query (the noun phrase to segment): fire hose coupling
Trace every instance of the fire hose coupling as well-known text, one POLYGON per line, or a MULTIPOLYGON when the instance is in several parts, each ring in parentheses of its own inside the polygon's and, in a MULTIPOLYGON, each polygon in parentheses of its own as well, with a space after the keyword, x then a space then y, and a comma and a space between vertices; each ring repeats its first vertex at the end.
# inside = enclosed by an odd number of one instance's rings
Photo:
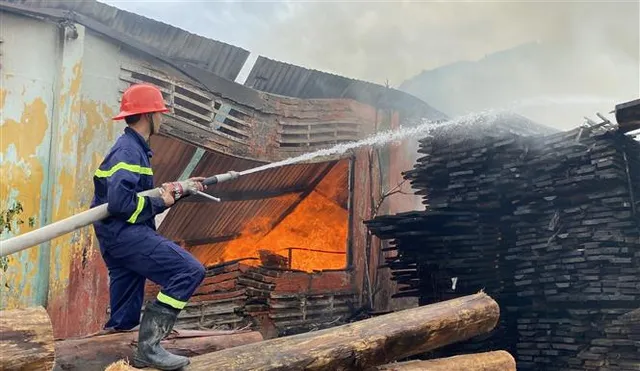
POLYGON ((161 187, 163 191, 171 193, 176 201, 185 196, 198 194, 202 193, 198 183, 199 182, 189 179, 188 180, 176 182, 164 183, 161 187))
MULTIPOLYGON (((199 183, 192 179, 188 179, 188 180, 176 182, 164 183, 161 188, 162 191, 171 192, 176 201, 186 196, 193 195, 198 195, 217 202, 222 201, 218 198, 203 192, 199 183)), ((229 171, 229 172, 212 176, 203 180, 201 184, 204 186, 212 185, 230 180, 237 179, 240 175, 240 173, 233 171, 229 171)))

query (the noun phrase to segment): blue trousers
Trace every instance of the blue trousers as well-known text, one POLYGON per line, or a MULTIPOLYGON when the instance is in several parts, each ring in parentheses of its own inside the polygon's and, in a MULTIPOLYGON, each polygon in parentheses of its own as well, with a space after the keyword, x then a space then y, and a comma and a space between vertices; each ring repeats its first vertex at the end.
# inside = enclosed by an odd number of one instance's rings
POLYGON ((110 302, 111 316, 104 328, 119 330, 130 330, 139 324, 144 295, 145 280, 149 279, 162 287, 157 300, 163 304, 178 309, 183 309, 190 297, 204 279, 205 271, 203 265, 189 253, 171 241, 166 240, 158 244, 156 240, 149 243, 140 243, 133 246, 127 245, 113 246, 102 249, 102 255, 109 272, 110 302))

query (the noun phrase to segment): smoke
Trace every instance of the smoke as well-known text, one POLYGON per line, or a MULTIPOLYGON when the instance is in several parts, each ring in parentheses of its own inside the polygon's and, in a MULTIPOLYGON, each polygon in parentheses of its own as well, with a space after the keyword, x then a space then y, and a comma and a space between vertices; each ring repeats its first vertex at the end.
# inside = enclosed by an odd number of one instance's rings
POLYGON ((576 98, 571 105, 522 109, 518 113, 541 123, 563 129, 581 124, 583 116, 609 112, 615 103, 637 98, 640 94, 640 1, 495 1, 336 1, 292 0, 280 2, 248 1, 203 2, 199 1, 165 2, 106 0, 119 6, 175 25, 208 37, 235 44, 267 57, 298 65, 382 84, 387 83, 415 95, 451 116, 465 115, 471 112, 510 105, 515 101, 559 97, 566 101, 568 97, 576 98), (579 101, 582 96, 604 98, 605 105, 579 101))
POLYGON ((583 116, 610 112, 616 103, 637 98, 640 94, 640 3, 636 1, 605 1, 539 1, 353 2, 335 2, 291 3, 270 30, 257 39, 254 48, 264 55, 312 68, 379 83, 388 83, 419 97, 436 108, 452 116, 463 115, 474 111, 509 105, 514 101, 539 98, 576 97, 571 105, 525 109, 517 112, 540 123, 564 129, 582 124, 583 116), (608 102, 603 105, 580 101, 579 96, 597 97, 608 102))
POLYGON ((423 71, 463 60, 475 60, 487 54, 533 41, 555 42, 577 48, 590 47, 595 55, 612 54, 638 62, 639 1, 563 2, 476 1, 416 2, 324 2, 289 3, 286 12, 280 12, 279 22, 272 24, 269 31, 257 38, 251 47, 262 54, 292 63, 384 84, 387 79, 395 86, 423 71))

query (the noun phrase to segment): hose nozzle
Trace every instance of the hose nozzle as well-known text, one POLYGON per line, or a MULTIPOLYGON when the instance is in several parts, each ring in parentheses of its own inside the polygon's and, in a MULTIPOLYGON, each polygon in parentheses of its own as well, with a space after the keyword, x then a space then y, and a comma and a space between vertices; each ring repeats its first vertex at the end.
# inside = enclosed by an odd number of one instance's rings
POLYGON ((237 179, 240 175, 240 173, 235 171, 229 171, 229 172, 212 176, 213 177, 206 178, 203 182, 203 184, 208 186, 211 185, 219 183, 228 181, 229 180, 237 179))

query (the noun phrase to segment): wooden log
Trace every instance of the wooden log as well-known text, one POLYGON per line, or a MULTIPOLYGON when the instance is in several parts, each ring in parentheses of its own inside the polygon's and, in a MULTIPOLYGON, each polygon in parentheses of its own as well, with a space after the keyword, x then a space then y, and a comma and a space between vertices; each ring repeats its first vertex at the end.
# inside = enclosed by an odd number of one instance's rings
MULTIPOLYGON (((131 359, 138 336, 137 331, 132 331, 84 337, 84 338, 62 340, 55 343, 56 361, 55 370, 65 370, 102 371, 110 364, 121 359, 131 359)), ((255 331, 202 331, 176 330, 176 332, 162 341, 162 345, 172 353, 190 357, 237 346, 259 342, 263 340, 262 334, 255 331)))
POLYGON ((500 311, 497 303, 485 293, 479 293, 444 302, 397 312, 329 329, 269 340, 194 357, 188 369, 193 371, 216 370, 253 370, 257 371, 278 370, 336 370, 359 369, 376 366, 431 350, 489 332, 498 322, 500 311))
POLYGON ((54 341, 52 325, 46 310, 42 307, 35 307, 24 309, 0 311, 0 370, 52 370, 54 362, 54 341))
POLYGON ((491 352, 462 355, 438 359, 419 361, 413 361, 382 365, 372 370, 397 371, 516 371, 516 363, 512 355, 505 351, 493 351, 491 352))

